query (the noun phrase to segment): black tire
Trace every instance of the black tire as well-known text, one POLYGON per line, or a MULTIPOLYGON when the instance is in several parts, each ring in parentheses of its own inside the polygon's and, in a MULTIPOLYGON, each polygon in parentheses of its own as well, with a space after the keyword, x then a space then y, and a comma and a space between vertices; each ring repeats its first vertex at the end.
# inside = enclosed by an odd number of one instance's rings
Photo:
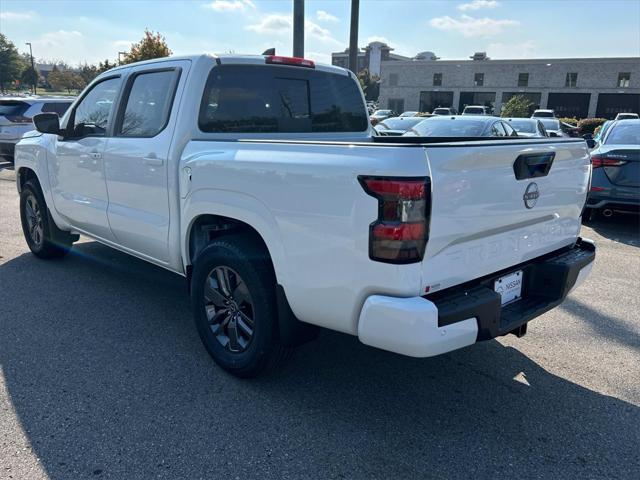
POLYGON ((22 188, 20 196, 20 213, 23 232, 26 242, 33 254, 42 259, 60 258, 67 254, 71 247, 73 242, 77 240, 79 236, 60 230, 54 223, 39 185, 35 180, 28 180, 22 188))
POLYGON ((214 241, 203 250, 196 259, 191 280, 191 296, 194 319, 200 337, 206 349, 219 366, 236 376, 246 378, 256 376, 267 368, 274 366, 287 355, 290 350, 279 343, 277 330, 278 318, 275 287, 276 283, 274 272, 267 252, 255 242, 239 236, 227 236, 214 241), (240 328, 240 324, 252 325, 250 340, 245 339, 247 332, 240 328), (222 287, 225 282, 231 294, 226 296, 222 287), (252 322, 248 321, 248 312, 252 315, 252 322), (226 306, 218 306, 224 301, 226 306), (234 297, 234 292, 241 292, 234 297))

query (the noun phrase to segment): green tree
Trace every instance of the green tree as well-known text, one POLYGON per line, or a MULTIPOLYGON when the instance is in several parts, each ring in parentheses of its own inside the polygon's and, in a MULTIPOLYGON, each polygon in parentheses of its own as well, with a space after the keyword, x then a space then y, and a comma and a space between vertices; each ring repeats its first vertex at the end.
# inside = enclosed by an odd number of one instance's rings
POLYGON ((501 117, 530 117, 530 108, 534 104, 523 95, 514 95, 502 106, 501 117))
POLYGON ((20 76, 25 67, 24 63, 15 46, 4 34, 0 33, 0 91, 4 91, 8 84, 20 79, 20 76))
POLYGON ((71 70, 62 70, 55 66, 48 76, 48 82, 54 90, 67 90, 68 94, 73 90, 79 89, 83 87, 83 82, 82 77, 71 70))
POLYGON ((172 52, 169 48, 164 37, 159 32, 155 33, 146 29, 143 37, 139 42, 132 45, 129 53, 126 54, 122 63, 126 64, 146 60, 170 56, 172 52))
POLYGON ((111 62, 107 59, 103 62, 99 62, 97 69, 97 73, 99 74, 111 69, 117 66, 115 62, 111 62))
POLYGON ((100 73, 98 70, 98 66, 85 63, 79 66, 79 71, 78 75, 82 80, 83 88, 89 83, 100 73))
POLYGON ((368 69, 363 69, 358 73, 357 77, 361 87, 365 95, 365 99, 375 101, 379 98, 379 77, 374 75, 370 75, 368 69))

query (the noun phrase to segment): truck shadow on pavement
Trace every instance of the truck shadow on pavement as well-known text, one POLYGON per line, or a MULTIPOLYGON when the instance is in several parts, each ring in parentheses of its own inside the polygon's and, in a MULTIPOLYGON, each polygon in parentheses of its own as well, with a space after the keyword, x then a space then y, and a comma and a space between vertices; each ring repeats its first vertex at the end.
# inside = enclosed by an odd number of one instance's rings
POLYGON ((640 407, 597 393, 548 372, 517 350, 492 341, 433 359, 412 359, 365 347, 353 337, 328 332, 301 348, 284 370, 253 381, 241 381, 222 372, 207 356, 192 325, 185 283, 182 278, 93 242, 76 245, 74 254, 61 261, 43 262, 26 253, 0 266, 0 362, 9 400, 35 454, 51 479, 104 478, 529 478, 633 478, 640 467, 640 407))

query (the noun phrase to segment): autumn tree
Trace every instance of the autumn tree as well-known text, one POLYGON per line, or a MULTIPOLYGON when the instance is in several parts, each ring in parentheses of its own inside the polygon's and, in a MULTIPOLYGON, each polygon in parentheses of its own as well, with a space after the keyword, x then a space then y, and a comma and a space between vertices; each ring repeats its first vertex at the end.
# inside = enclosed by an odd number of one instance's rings
POLYGON ((146 60, 170 56, 172 52, 169 48, 164 37, 159 32, 155 33, 153 31, 145 30, 144 36, 139 42, 132 45, 129 53, 126 54, 122 63, 126 64, 146 60))
POLYGON ((7 85, 19 79, 22 72, 26 67, 14 44, 10 41, 7 38, 4 34, 0 33, 0 91, 5 91, 7 85))

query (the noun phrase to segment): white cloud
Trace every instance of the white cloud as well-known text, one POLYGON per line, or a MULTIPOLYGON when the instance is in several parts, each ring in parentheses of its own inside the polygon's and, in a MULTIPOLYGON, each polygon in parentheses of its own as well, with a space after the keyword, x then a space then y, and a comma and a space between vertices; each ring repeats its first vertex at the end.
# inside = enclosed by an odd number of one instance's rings
POLYGON ((248 25, 245 29, 261 34, 272 34, 281 35, 288 34, 292 27, 292 20, 290 15, 278 14, 270 14, 263 17, 260 23, 248 25))
POLYGON ((493 43, 489 44, 486 49, 488 56, 495 59, 517 59, 534 58, 539 57, 539 54, 537 44, 533 41, 530 40, 525 42, 517 44, 493 43))
POLYGON ((20 21, 33 20, 37 15, 34 11, 17 12, 5 11, 0 13, 0 19, 10 21, 20 21))
POLYGON ((495 8, 500 4, 495 0, 474 0, 470 2, 458 5, 457 8, 462 11, 466 11, 473 10, 473 11, 485 8, 495 8))
POLYGON ((305 58, 307 58, 315 61, 319 63, 331 64, 331 54, 327 53, 320 52, 308 51, 309 52, 305 52, 305 58))
POLYGON ((256 5, 250 0, 213 0, 212 2, 204 5, 204 7, 218 12, 226 12, 243 11, 247 8, 251 8, 255 9, 256 5))
POLYGON ((337 22, 339 21, 337 17, 323 10, 318 10, 316 13, 316 19, 317 17, 318 21, 333 22, 337 22))
POLYGON ((521 23, 515 20, 507 19, 477 18, 466 15, 461 15, 458 19, 447 16, 433 18, 429 21, 429 25, 437 29, 445 31, 454 31, 466 37, 484 37, 493 36, 502 33, 505 28, 518 26, 521 23))
MULTIPOLYGON (((245 27, 247 30, 262 34, 286 36, 290 35, 293 28, 293 24, 291 15, 283 14, 270 14, 263 17, 263 18, 258 24, 251 24, 245 27)), ((318 40, 325 44, 340 45, 342 44, 334 38, 329 30, 311 21, 307 20, 305 23, 305 36, 312 39, 318 40)))
POLYGON ((116 40, 112 42, 112 45, 117 48, 129 48, 132 44, 136 43, 136 41, 126 40, 116 40))

